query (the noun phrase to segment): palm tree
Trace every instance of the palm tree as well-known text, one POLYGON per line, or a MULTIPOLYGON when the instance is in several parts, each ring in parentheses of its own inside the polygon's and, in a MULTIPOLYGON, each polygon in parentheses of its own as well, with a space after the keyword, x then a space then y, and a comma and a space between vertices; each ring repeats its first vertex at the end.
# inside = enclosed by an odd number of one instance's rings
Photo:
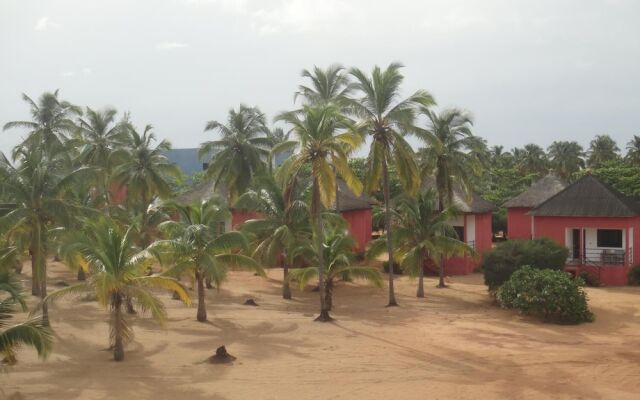
POLYGON ((629 141, 626 147, 627 150, 626 159, 634 165, 636 166, 640 166, 640 136, 634 135, 632 140, 629 141))
POLYGON ((77 235, 64 246, 63 252, 80 257, 89 265, 91 273, 87 281, 54 291, 43 300, 43 305, 65 296, 94 293, 101 305, 110 311, 110 344, 113 351, 115 361, 122 361, 124 357, 124 346, 132 337, 132 328, 125 317, 124 308, 127 299, 131 299, 140 312, 150 312, 152 317, 162 325, 168 319, 165 306, 150 289, 161 288, 178 293, 182 301, 189 305, 191 301, 183 286, 175 279, 160 275, 145 275, 153 259, 150 252, 134 245, 132 227, 125 230, 116 225, 113 221, 103 217, 95 222, 86 221, 87 229, 77 235))
POLYGON ((605 134, 606 135, 597 135, 590 143, 590 147, 588 153, 588 158, 587 163, 589 167, 596 168, 609 161, 614 161, 618 159, 620 150, 615 141, 610 136, 605 134))
POLYGON ((250 257, 237 253, 237 249, 247 252, 248 244, 245 237, 240 232, 233 232, 221 233, 221 227, 230 216, 228 210, 221 208, 215 201, 211 200, 189 206, 172 205, 180 216, 180 221, 167 221, 160 224, 160 228, 170 239, 157 241, 150 246, 150 250, 159 254, 161 259, 170 260, 174 265, 166 271, 165 275, 178 277, 185 273, 192 275, 197 283, 198 300, 197 319, 201 323, 207 320, 204 286, 205 280, 210 279, 216 283, 217 288, 225 278, 229 266, 237 266, 251 269, 263 274, 261 267, 250 257))
POLYGON ((238 110, 230 109, 226 125, 217 121, 210 121, 206 124, 205 131, 214 131, 221 135, 220 139, 205 142, 200 147, 199 154, 201 158, 206 156, 210 157, 209 164, 207 170, 207 176, 213 179, 216 187, 223 185, 228 189, 230 202, 247 189, 254 175, 264 168, 269 155, 269 150, 272 146, 272 140, 268 136, 268 129, 266 125, 265 116, 258 108, 241 105, 238 110))
MULTIPOLYGON (((362 119, 372 140, 366 165, 367 175, 365 183, 365 191, 369 193, 377 190, 382 185, 386 215, 387 246, 389 260, 393 260, 391 221, 389 168, 392 164, 400 181, 405 190, 410 193, 415 193, 420 185, 419 173, 411 146, 404 140, 404 134, 412 131, 417 106, 428 107, 434 104, 432 96, 425 91, 420 90, 405 99, 400 99, 400 86, 404 78, 400 72, 402 64, 392 63, 383 72, 377 65, 373 70, 370 77, 356 67, 349 72, 356 80, 353 88, 360 93, 360 97, 349 103, 353 113, 362 119)), ((393 270, 389 270, 389 297, 388 306, 397 306, 393 282, 393 270)))
POLYGON ((523 154, 518 161, 519 170, 525 175, 532 174, 536 174, 540 176, 546 175, 548 168, 548 162, 546 154, 542 148, 535 144, 526 144, 523 150, 523 154))
POLYGON ((310 71, 305 68, 302 72, 302 77, 310 80, 311 85, 299 85, 298 90, 294 96, 294 101, 301 97, 304 105, 315 105, 333 103, 337 105, 346 105, 348 97, 353 88, 345 71, 344 67, 338 64, 333 64, 324 70, 316 66, 310 71))
POLYGON ((46 358, 50 352, 52 347, 52 333, 48 325, 44 323, 41 318, 33 318, 19 324, 9 326, 8 322, 13 316, 19 308, 23 311, 27 310, 26 302, 22 293, 22 288, 20 283, 9 273, 8 269, 0 269, 0 354, 3 358, 0 363, 13 364, 16 362, 16 350, 20 345, 24 345, 34 347, 41 358, 46 358))
MULTIPOLYGON (((84 173, 92 172, 86 168, 79 168, 70 173, 66 173, 66 160, 59 153, 51 157, 46 155, 42 149, 35 148, 19 150, 17 164, 13 164, 0 152, 0 183, 7 198, 12 200, 0 205, 0 230, 4 230, 9 235, 29 235, 29 249, 32 265, 32 295, 46 296, 46 256, 51 247, 49 231, 52 227, 68 225, 73 218, 86 210, 71 203, 65 196, 71 184, 84 173)), ((42 318, 48 319, 48 311, 45 305, 42 318)))
POLYGON ((336 105, 321 105, 317 106, 303 106, 302 110, 280 114, 276 119, 291 124, 293 133, 298 136, 299 142, 287 142, 274 149, 297 146, 299 151, 286 161, 281 167, 282 173, 289 177, 288 182, 289 187, 308 166, 311 170, 311 182, 312 186, 311 209, 312 230, 318 253, 318 271, 320 295, 320 316, 315 320, 327 322, 331 320, 325 299, 325 267, 322 250, 324 238, 322 222, 320 216, 324 207, 329 207, 334 203, 336 196, 336 175, 340 176, 351 190, 358 195, 362 192, 362 184, 353 173, 348 165, 348 151, 358 147, 362 139, 360 135, 355 132, 350 120, 344 116, 336 105))
POLYGON ((288 276, 289 268, 292 261, 292 249, 311 238, 311 231, 309 223, 309 208, 303 199, 298 195, 297 191, 281 187, 272 175, 261 176, 256 182, 257 189, 248 191, 240 197, 236 203, 236 207, 257 211, 262 214, 262 218, 247 221, 242 225, 241 229, 251 240, 255 244, 252 256, 258 261, 267 266, 274 266, 278 262, 283 269, 283 283, 282 294, 284 299, 291 299, 291 293, 288 276))
POLYGON ((59 90, 52 92, 46 92, 41 95, 37 102, 25 94, 22 95, 23 100, 30 106, 31 121, 14 121, 6 123, 3 127, 3 130, 15 128, 25 128, 29 130, 29 134, 16 149, 17 150, 27 147, 42 147, 48 153, 62 150, 69 134, 73 132, 76 127, 71 116, 81 114, 81 109, 68 102, 59 99, 59 90))
POLYGON ((548 148, 548 153, 550 161, 550 166, 553 173, 560 178, 570 182, 574 174, 578 172, 585 167, 583 147, 574 141, 554 141, 548 148))
MULTIPOLYGON (((420 150, 420 155, 424 174, 433 174, 435 178, 435 183, 438 196, 438 210, 444 210, 452 206, 455 187, 461 188, 463 192, 469 193, 469 187, 473 180, 481 174, 484 168, 484 156, 486 152, 484 141, 473 134, 471 130, 472 120, 468 113, 455 109, 445 110, 439 114, 428 109, 423 109, 424 114, 428 117, 428 125, 426 129, 416 129, 417 136, 428 146, 420 150)), ((439 268, 439 288, 446 287, 444 280, 444 260, 441 260, 439 268)))
POLYGON ((323 253, 322 257, 318 257, 317 248, 308 242, 293 250, 293 255, 302 257, 313 266, 302 268, 296 268, 289 273, 289 280, 298 282, 302 290, 312 279, 319 277, 321 261, 324 263, 326 292, 326 305, 328 312, 332 310, 333 291, 337 280, 359 278, 369 282, 379 288, 383 286, 383 281, 378 269, 373 267, 353 265, 353 249, 357 242, 343 231, 333 230, 326 235, 322 249, 323 253))
MULTIPOLYGON (((420 193, 416 197, 404 196, 399 197, 393 219, 397 229, 394 240, 397 251, 397 259, 402 269, 419 278, 416 296, 420 298, 424 298, 424 268, 429 259, 439 263, 446 258, 468 254, 475 254, 471 248, 457 237, 456 232, 450 222, 455 213, 453 209, 447 209, 439 211, 436 192, 431 189, 420 193)), ((373 242, 368 250, 367 258, 374 259, 383 252, 386 238, 382 237, 373 242)))

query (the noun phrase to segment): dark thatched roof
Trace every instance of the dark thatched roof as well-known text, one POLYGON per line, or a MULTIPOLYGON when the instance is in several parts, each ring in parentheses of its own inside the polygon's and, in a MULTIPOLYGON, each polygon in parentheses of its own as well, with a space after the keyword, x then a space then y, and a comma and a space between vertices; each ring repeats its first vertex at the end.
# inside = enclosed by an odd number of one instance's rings
POLYGON ((376 200, 373 199, 365 195, 364 193, 357 197, 347 186, 342 180, 338 180, 338 201, 339 211, 347 211, 367 209, 371 209, 373 204, 376 204, 376 200))
POLYGON ((504 207, 510 208, 517 207, 533 208, 537 206, 562 190, 567 186, 566 182, 555 176, 551 175, 547 175, 532 184, 528 189, 504 203, 504 207))
MULTIPOLYGON (((454 192, 453 205, 458 211, 466 213, 484 213, 493 211, 495 208, 494 204, 484 199, 479 195, 475 193, 465 194, 461 187, 455 187, 454 192)), ((434 177, 426 177, 423 181, 423 189, 431 188, 435 190, 436 188, 434 177)))
POLYGON ((571 216, 594 217, 629 217, 640 215, 640 204, 636 201, 627 197, 590 174, 588 174, 536 207, 529 212, 533 216, 571 216))
POLYGON ((227 193, 225 188, 221 188, 215 189, 214 181, 210 180, 201 183, 197 185, 192 189, 175 197, 175 202, 182 205, 190 205, 211 199, 212 198, 217 196, 221 201, 225 201, 227 197, 227 193))

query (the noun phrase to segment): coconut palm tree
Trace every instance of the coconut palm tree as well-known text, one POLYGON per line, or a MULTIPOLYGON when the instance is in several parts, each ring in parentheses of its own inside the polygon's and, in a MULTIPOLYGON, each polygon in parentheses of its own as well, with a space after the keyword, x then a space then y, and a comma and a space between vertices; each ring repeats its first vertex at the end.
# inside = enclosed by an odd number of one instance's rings
POLYGON ((350 280, 356 278, 362 279, 378 287, 383 287, 383 280, 378 269, 373 267, 353 265, 353 249, 357 242, 342 230, 330 230, 326 235, 322 249, 322 257, 318 257, 317 247, 308 242, 294 249, 293 254, 305 259, 312 266, 293 269, 290 273, 288 279, 299 283, 300 289, 304 289, 307 284, 319 276, 321 261, 324 265, 326 296, 326 305, 328 312, 332 310, 334 288, 338 280, 350 280))
POLYGON ((207 321, 207 315, 205 299, 205 281, 210 278, 218 287, 225 278, 229 267, 237 266, 253 270, 264 275, 261 267, 250 257, 237 253, 237 250, 248 252, 248 244, 246 238, 239 232, 233 232, 221 233, 221 227, 230 216, 228 210, 219 206, 214 200, 210 200, 189 206, 172 205, 180 217, 180 221, 167 221, 160 224, 160 229, 169 239, 157 241, 149 247, 150 251, 157 253, 164 262, 168 261, 174 265, 165 271, 165 275, 178 277, 186 273, 190 274, 197 283, 198 300, 197 313, 197 321, 202 322, 207 321))
POLYGON ((588 156, 587 163, 589 167, 596 168, 609 161, 614 161, 618 159, 620 150, 615 141, 610 136, 605 134, 606 135, 598 135, 590 142, 590 146, 588 152, 588 156))
POLYGON ((536 174, 540 176, 546 175, 548 171, 548 162, 546 154, 542 148, 535 144, 526 144, 523 149, 523 153, 518 161, 518 167, 521 172, 526 175, 531 174, 536 174))
MULTIPOLYGON (((418 276, 418 287, 416 295, 419 299, 424 297, 424 268, 429 259, 439 264, 447 258, 469 254, 474 255, 474 250, 457 237, 456 232, 450 222, 456 211, 450 208, 439 211, 437 195, 434 190, 430 189, 419 193, 415 197, 403 195, 399 198, 394 212, 393 219, 396 230, 394 238, 394 243, 397 250, 397 259, 402 269, 414 276, 418 276)), ((374 259, 384 252, 386 238, 382 237, 373 241, 368 250, 367 258, 374 259)))
POLYGON ((298 90, 294 95, 294 101, 301 99, 303 104, 310 105, 315 105, 333 103, 339 106, 346 105, 349 95, 353 88, 349 81, 348 75, 345 71, 344 67, 338 64, 334 64, 323 70, 315 65, 312 71, 305 69, 302 72, 302 77, 306 78, 310 81, 310 85, 299 85, 298 90))
MULTIPOLYGON (((16 350, 22 345, 33 347, 41 358, 46 358, 50 352, 52 347, 52 333, 48 325, 44 323, 41 318, 32 318, 22 323, 9 326, 9 321, 18 310, 27 311, 27 306, 22 291, 22 285, 10 274, 8 269, 2 268, 0 271, 0 356, 2 356, 0 363, 13 364, 16 362, 16 350)), ((2 250, 1 252, 5 255, 11 251, 2 250)))
POLYGON ((548 153, 550 161, 550 166, 553 173, 558 177, 567 181, 571 181, 574 174, 578 172, 585 167, 584 154, 583 147, 574 141, 554 141, 548 148, 548 153))
POLYGON ((214 131, 222 136, 218 139, 201 144, 199 151, 199 157, 210 157, 209 164, 207 170, 207 176, 213 179, 216 187, 224 185, 228 191, 230 203, 247 189, 254 175, 265 167, 265 163, 268 159, 269 151, 273 144, 271 139, 268 135, 265 116, 257 107, 251 107, 241 104, 238 110, 230 109, 226 124, 216 121, 210 121, 206 124, 205 131, 214 131))
MULTIPOLYGON (((369 193, 377 190, 382 186, 386 216, 386 224, 389 260, 393 260, 392 235, 390 199, 390 186, 389 169, 392 164, 403 187, 409 193, 415 193, 420 185, 419 173, 412 148, 405 140, 404 135, 413 130, 417 106, 428 107, 435 103, 431 95, 425 91, 419 90, 407 98, 400 100, 400 87, 404 77, 400 72, 402 64, 392 63, 383 71, 377 65, 369 76, 356 67, 349 72, 355 79, 354 88, 360 96, 349 103, 352 112, 364 122, 366 132, 370 135, 372 140, 366 165, 367 175, 365 182, 365 191, 369 193)), ((393 270, 389 270, 389 295, 388 306, 397 306, 393 282, 393 270)))
POLYGON ((282 295, 284 299, 291 299, 291 293, 288 276, 289 268, 292 261, 292 249, 311 238, 311 229, 309 223, 309 208, 296 189, 283 188, 272 175, 266 175, 258 178, 256 182, 256 189, 248 191, 240 197, 236 203, 236 207, 257 211, 262 214, 262 218, 247 221, 241 226, 241 230, 250 238, 254 249, 252 257, 265 266, 282 267, 283 271, 283 282, 282 295))
POLYGON ((292 125, 292 131, 298 138, 298 142, 289 141, 274 149, 298 147, 299 151, 281 165, 281 173, 288 177, 287 182, 289 189, 299 176, 310 166, 312 191, 311 200, 311 218, 313 235, 318 252, 318 271, 320 295, 320 316, 315 320, 327 322, 331 320, 325 300, 325 266, 321 249, 323 245, 324 237, 321 215, 323 208, 332 206, 336 197, 336 181, 337 175, 341 177, 349 188, 358 196, 362 191, 362 184, 348 166, 348 151, 359 146, 362 139, 349 119, 344 116, 337 105, 304 106, 301 110, 280 114, 276 119, 292 125))
POLYGON ((124 308, 127 299, 131 299, 138 311, 150 313, 152 317, 162 325, 168 317, 163 302, 155 296, 151 289, 160 288, 178 293, 181 300, 189 305, 191 301, 183 286, 175 278, 159 275, 147 275, 147 270, 154 260, 149 251, 135 246, 133 228, 123 229, 112 220, 103 217, 94 222, 86 220, 86 228, 63 246, 63 253, 79 257, 88 264, 91 273, 87 281, 54 291, 43 300, 43 305, 61 297, 91 293, 95 293, 99 303, 110 311, 110 344, 113 351, 115 361, 122 361, 124 357, 124 346, 132 337, 132 328, 125 316, 124 308))
POLYGON ((59 90, 52 92, 46 92, 41 95, 37 102, 25 94, 22 95, 23 100, 30 106, 31 121, 14 121, 6 123, 3 127, 3 131, 14 128, 24 128, 30 131, 22 143, 15 147, 17 151, 26 147, 41 147, 48 153, 61 151, 64 147, 69 135, 76 129, 73 116, 81 114, 81 109, 68 102, 59 99, 59 90))
MULTIPOLYGON (((423 174, 435 176, 435 183, 438 196, 438 209, 443 210, 452 207, 455 187, 461 188, 463 192, 468 194, 470 184, 484 171, 486 149, 484 142, 481 138, 474 136, 471 130, 472 120, 469 114, 457 109, 448 109, 438 113, 428 109, 422 109, 428 120, 428 126, 424 129, 417 129, 416 134, 427 146, 419 151, 423 174)), ((447 287, 444 282, 444 263, 442 259, 439 268, 439 288, 447 287)))
POLYGON ((626 159, 634 165, 636 166, 640 166, 640 136, 634 135, 632 140, 628 141, 626 148, 627 150, 626 159))

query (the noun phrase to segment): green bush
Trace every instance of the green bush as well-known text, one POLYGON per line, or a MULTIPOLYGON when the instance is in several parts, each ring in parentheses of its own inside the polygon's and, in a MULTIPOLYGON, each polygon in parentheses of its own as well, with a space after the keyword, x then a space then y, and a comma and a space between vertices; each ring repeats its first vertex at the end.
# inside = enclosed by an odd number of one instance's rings
POLYGON ((637 265, 630 269, 630 270, 628 274, 628 283, 631 285, 640 285, 640 265, 637 265))
POLYGON ((524 314, 540 316, 548 321, 565 324, 575 324, 593 321, 593 315, 588 308, 587 297, 583 289, 584 281, 580 278, 573 279, 566 273, 562 271, 543 269, 537 269, 527 266, 523 266, 512 275, 508 281, 501 286, 497 293, 497 300, 502 307, 516 309, 524 314))
POLYGON ((600 286, 600 282, 598 276, 589 273, 585 271, 581 271, 583 272, 580 272, 579 277, 585 282, 586 286, 593 287, 598 287, 600 286))
MULTIPOLYGON (((394 262, 393 265, 393 273, 398 275, 402 275, 403 274, 403 270, 401 269, 400 265, 394 262)), ((389 263, 388 261, 384 261, 383 264, 383 271, 386 273, 390 272, 389 271, 389 263)))
POLYGON ((485 284, 489 287, 489 290, 493 292, 509 279, 514 272, 524 265, 528 265, 534 268, 560 270, 564 268, 568 255, 568 249, 564 246, 557 244, 552 239, 545 238, 530 240, 511 240, 497 244, 495 248, 485 253, 482 268, 484 275, 485 284))

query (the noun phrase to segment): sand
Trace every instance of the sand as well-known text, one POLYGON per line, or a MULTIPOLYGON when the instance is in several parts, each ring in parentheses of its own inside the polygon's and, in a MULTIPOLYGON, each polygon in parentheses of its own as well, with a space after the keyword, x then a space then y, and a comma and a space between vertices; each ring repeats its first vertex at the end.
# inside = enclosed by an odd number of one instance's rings
MULTIPOLYGON (((426 279, 426 299, 415 299, 415 282, 403 276, 397 281, 399 308, 385 308, 387 291, 356 283, 340 284, 335 291, 334 324, 312 322, 318 307, 317 293, 294 291, 294 299, 286 302, 280 298, 280 271, 273 270, 266 280, 246 272, 233 272, 221 291, 207 291, 208 323, 195 322, 196 308, 187 308, 163 293, 170 319, 164 331, 148 318, 135 317, 135 340, 126 348, 125 362, 115 363, 107 350, 107 314, 94 303, 64 300, 51 307, 52 324, 56 334, 54 352, 47 361, 39 361, 32 350, 24 349, 19 352, 19 364, 0 374, 0 398, 27 399, 290 399, 640 399, 640 288, 607 288, 587 289, 597 322, 576 326, 560 326, 543 323, 491 305, 480 274, 449 278, 449 289, 435 289, 436 279, 426 279), (202 362, 222 344, 238 359, 232 364, 214 365, 202 362), (241 305, 248 297, 256 300, 258 307, 241 305)), ((59 279, 74 283, 74 276, 59 263, 51 263, 52 286, 59 279)))

